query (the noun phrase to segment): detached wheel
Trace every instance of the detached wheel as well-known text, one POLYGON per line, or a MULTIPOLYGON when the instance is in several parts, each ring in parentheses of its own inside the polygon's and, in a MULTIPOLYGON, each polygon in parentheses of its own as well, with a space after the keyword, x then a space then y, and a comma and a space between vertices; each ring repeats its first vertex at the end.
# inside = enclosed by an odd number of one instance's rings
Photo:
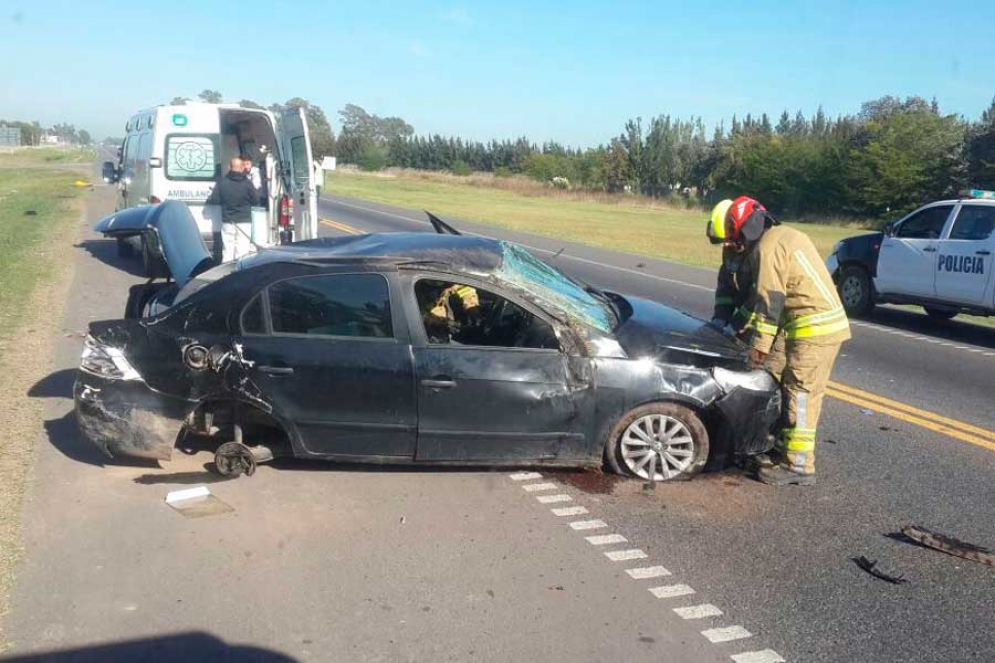
POLYGON ((244 445, 237 442, 228 442, 219 446, 215 455, 215 468, 220 475, 228 477, 237 477, 243 474, 250 476, 255 473, 256 463, 251 451, 244 445))
POLYGON ((938 320, 949 320, 955 317, 960 312, 955 309, 936 308, 929 306, 924 306, 923 308, 929 317, 938 320))
POLYGON ((689 478, 700 472, 708 459, 709 443, 707 431, 698 416, 690 409, 681 405, 669 403, 653 403, 636 408, 625 415, 612 430, 606 445, 606 457, 612 470, 619 474, 637 477, 647 480, 664 481, 689 478))
POLYGON ((873 309, 875 304, 873 296, 871 279, 867 271, 861 267, 855 266, 847 266, 842 269, 838 286, 838 291, 846 313, 852 316, 863 316, 869 314, 873 309))

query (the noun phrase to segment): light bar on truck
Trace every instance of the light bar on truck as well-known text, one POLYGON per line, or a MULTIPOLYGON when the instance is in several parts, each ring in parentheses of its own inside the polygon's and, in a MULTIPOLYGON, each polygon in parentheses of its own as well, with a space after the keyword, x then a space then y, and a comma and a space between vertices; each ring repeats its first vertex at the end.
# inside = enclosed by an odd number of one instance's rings
POLYGON ((960 192, 962 197, 980 199, 995 199, 995 191, 991 191, 976 189, 968 189, 960 192))

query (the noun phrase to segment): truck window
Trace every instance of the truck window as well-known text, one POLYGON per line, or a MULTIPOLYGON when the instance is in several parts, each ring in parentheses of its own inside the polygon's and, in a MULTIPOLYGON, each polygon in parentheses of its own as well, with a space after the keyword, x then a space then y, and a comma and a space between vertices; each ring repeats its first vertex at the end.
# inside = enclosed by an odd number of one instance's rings
POLYGON ((300 184, 304 184, 309 181, 310 165, 307 159, 307 152, 304 137, 298 136, 291 139, 291 146, 295 181, 300 184))
POLYGON ((939 239, 947 219, 953 207, 949 205, 943 205, 919 211, 902 223, 896 234, 897 237, 907 239, 939 239))
POLYGON ((184 181, 214 181, 220 172, 218 141, 217 135, 199 134, 171 134, 166 137, 165 164, 166 179, 184 181))
POLYGON ((985 240, 992 236, 995 226, 995 205, 963 205, 957 217, 950 235, 950 240, 963 240, 974 241, 985 240))

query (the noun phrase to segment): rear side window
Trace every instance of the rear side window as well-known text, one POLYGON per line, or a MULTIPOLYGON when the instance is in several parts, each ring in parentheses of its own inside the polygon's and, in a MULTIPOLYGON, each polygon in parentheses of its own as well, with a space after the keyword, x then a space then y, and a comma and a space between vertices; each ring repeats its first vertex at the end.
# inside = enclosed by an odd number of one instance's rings
POLYGON ((954 224, 950 237, 951 240, 985 240, 992 236, 995 226, 995 205, 963 205, 954 224))
POLYGON ((307 152, 304 138, 300 136, 292 138, 291 145, 294 174, 294 178, 297 183, 302 184, 309 182, 310 164, 307 159, 307 152))
POLYGON ((897 232, 897 237, 909 239, 938 239, 941 233, 953 207, 949 205, 943 205, 919 211, 902 223, 897 232))
POLYGON ((393 336, 387 279, 378 274, 340 274, 298 278, 279 282, 271 286, 268 293, 273 333, 376 338, 389 338, 393 336))
POLYGON ((220 172, 220 165, 218 145, 218 139, 216 135, 171 134, 166 137, 165 154, 165 171, 167 179, 181 181, 214 181, 220 172))
POLYGON ((243 333, 250 334, 265 334, 265 324, 263 315, 262 296, 258 294, 244 310, 242 314, 241 323, 243 333))

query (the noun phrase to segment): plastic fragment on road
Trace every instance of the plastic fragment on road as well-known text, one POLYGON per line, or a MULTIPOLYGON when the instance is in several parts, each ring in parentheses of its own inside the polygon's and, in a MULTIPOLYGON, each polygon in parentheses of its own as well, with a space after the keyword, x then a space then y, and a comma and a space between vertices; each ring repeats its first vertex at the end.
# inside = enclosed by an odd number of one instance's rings
POLYGON ((872 561, 864 556, 861 556, 853 559, 857 566, 873 576, 892 584, 902 584, 907 582, 902 575, 896 576, 888 573, 877 567, 877 560, 872 561))
POLYGON ((168 492, 165 499, 166 504, 182 515, 189 518, 198 518, 232 512, 233 508, 212 494, 206 485, 168 492))
POLYGON ((901 529, 901 533, 918 544, 954 556, 995 568, 995 552, 980 546, 962 541, 952 537, 934 532, 915 526, 906 526, 901 529))

